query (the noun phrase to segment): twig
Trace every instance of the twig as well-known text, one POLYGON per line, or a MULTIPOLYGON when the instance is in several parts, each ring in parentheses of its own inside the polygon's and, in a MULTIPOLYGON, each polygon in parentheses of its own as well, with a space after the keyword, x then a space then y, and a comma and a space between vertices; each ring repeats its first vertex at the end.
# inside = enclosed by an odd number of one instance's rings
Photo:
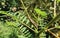
POLYGON ((42 33, 43 32, 50 27, 52 23, 54 23, 60 16, 60 12, 56 17, 51 20, 44 28, 39 31, 39 33, 42 33))
POLYGON ((56 17, 51 20, 51 21, 44 27, 48 29, 51 25, 53 23, 59 18, 60 18, 60 12, 56 17))
POLYGON ((21 24, 22 24, 34 32, 37 33, 37 32, 24 23, 21 22, 21 24))
POLYGON ((52 30, 56 28, 54 27, 52 28, 46 29, 48 30, 52 30))
POLYGON ((60 38, 58 36, 49 30, 47 30, 47 31, 57 38, 60 38))
POLYGON ((8 17, 5 15, 1 16, 0 17, 8 17))
POLYGON ((54 19, 56 16, 56 0, 54 0, 54 19))
POLYGON ((37 29, 38 29, 38 25, 31 17, 28 13, 27 9, 24 4, 22 0, 20 0, 22 4, 23 8, 24 8, 28 18, 37 29))

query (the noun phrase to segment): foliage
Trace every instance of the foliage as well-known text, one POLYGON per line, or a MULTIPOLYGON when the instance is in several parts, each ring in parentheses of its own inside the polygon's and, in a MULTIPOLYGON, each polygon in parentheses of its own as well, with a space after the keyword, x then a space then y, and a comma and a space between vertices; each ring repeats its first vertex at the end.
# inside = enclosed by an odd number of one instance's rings
POLYGON ((57 4, 58 2, 59 4, 60 0, 57 0, 57 4))
POLYGON ((42 11, 39 9, 35 8, 34 10, 35 10, 37 14, 41 15, 42 17, 46 17, 47 16, 46 12, 42 11))
POLYGON ((54 9, 54 4, 55 0, 43 0, 44 1, 40 0, 0 0, 0 38, 53 38, 57 37, 58 38, 60 34, 59 35, 60 31, 60 20, 59 22, 60 18, 60 4, 59 6, 60 0, 56 0, 57 1, 56 5, 56 9, 55 7, 54 9), (54 17, 54 13, 55 15, 54 10, 55 9, 56 13, 56 17, 54 17))

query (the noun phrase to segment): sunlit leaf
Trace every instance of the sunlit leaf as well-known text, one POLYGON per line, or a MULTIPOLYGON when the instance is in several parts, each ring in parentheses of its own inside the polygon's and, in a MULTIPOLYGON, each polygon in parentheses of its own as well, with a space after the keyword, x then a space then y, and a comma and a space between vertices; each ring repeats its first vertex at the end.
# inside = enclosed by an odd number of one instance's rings
POLYGON ((60 1, 60 0, 56 0, 58 4, 60 1))
POLYGON ((39 10, 41 9, 35 8, 35 10, 34 8, 35 12, 43 17, 46 17, 47 15, 48 14, 44 11, 39 10))

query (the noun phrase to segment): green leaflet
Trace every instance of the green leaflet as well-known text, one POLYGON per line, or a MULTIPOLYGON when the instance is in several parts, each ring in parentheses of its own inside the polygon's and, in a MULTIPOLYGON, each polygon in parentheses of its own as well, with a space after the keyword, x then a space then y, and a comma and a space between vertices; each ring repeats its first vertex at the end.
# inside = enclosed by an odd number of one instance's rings
POLYGON ((48 14, 44 11, 39 10, 41 9, 35 8, 35 10, 34 8, 35 12, 43 17, 46 17, 47 15, 48 14))
MULTIPOLYGON (((0 11, 0 14, 5 14, 6 16, 10 16, 12 20, 12 19, 16 21, 9 21, 9 20, 5 20, 6 22, 4 22, 4 24, 2 24, 4 26, 6 25, 7 27, 12 27, 12 28, 11 28, 12 30, 15 29, 15 28, 18 29, 17 32, 14 31, 15 33, 17 33, 18 38, 30 38, 31 36, 33 37, 32 35, 32 33, 30 33, 30 31, 28 30, 28 28, 24 27, 24 25, 21 24, 21 22, 28 24, 31 22, 27 20, 30 20, 26 18, 26 16, 24 15, 23 11, 18 11, 14 13, 9 11, 0 11), (22 32, 20 33, 20 32, 22 32), (22 34, 20 35, 20 34, 22 34), (17 15, 18 14, 18 15, 17 15), (19 26, 20 25, 20 26, 19 26), (14 27, 14 28, 13 27, 14 27), (13 28, 13 29, 12 28, 13 28), (17 33, 18 32, 18 33, 17 33), (19 34, 18 33, 19 33, 19 34)), ((10 38, 6 35, 6 37, 4 37, 4 38, 10 38)), ((0 38, 3 38, 3 37, 0 37, 0 38)), ((1 36, 2 34, 0 34, 1 36)), ((10 33, 9 36, 10 36, 10 33)), ((0 24, 1 25, 1 24, 0 24)), ((31 24, 30 25, 31 25, 31 24)), ((1 27, 1 26, 0 26, 1 27)), ((33 28, 33 27, 32 28, 33 28)), ((3 31, 4 32, 4 31, 3 31)), ((8 32, 7 32, 8 33, 8 32)), ((15 34, 16 35, 16 34, 15 34)), ((5 36, 5 35, 4 35, 5 36)), ((12 36, 13 37, 13 36, 12 36)))
POLYGON ((57 25, 54 27, 60 29, 60 26, 57 25))
POLYGON ((60 1, 60 0, 56 0, 58 4, 60 1))

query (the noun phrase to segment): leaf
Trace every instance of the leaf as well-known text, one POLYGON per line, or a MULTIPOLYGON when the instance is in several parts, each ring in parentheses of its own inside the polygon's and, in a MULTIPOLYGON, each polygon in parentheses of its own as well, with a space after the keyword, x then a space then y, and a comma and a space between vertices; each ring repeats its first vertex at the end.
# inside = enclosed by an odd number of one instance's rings
POLYGON ((46 17, 47 15, 48 14, 44 11, 39 10, 41 9, 35 8, 35 10, 34 8, 35 12, 43 17, 46 17))
POLYGON ((56 25, 58 26, 55 26, 55 28, 59 28, 60 30, 60 26, 56 25))
POLYGON ((60 0, 56 0, 58 4, 60 1, 60 0))

